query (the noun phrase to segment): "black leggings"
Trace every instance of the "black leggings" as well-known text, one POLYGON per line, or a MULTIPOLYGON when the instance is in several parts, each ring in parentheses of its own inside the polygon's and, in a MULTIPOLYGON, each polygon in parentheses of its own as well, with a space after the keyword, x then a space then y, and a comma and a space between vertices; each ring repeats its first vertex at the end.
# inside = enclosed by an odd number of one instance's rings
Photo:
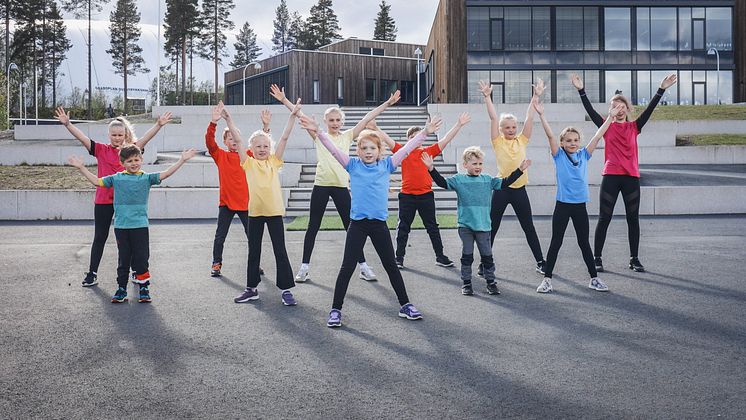
POLYGON ((219 206, 219 211, 216 230, 213 247, 213 263, 217 263, 222 262, 222 258, 224 246, 228 231, 233 219, 234 215, 238 215, 244 227, 244 231, 248 239, 248 211, 231 210, 226 206, 219 206))
POLYGON ((131 268, 134 273, 138 275, 148 272, 149 266, 149 230, 146 226, 142 228, 126 229, 114 229, 118 250, 117 282, 119 287, 126 288, 131 268))
POLYGON ((589 241, 589 221, 585 203, 565 203, 557 201, 553 214, 552 221, 552 236, 545 267, 545 277, 551 278, 557 258, 569 220, 572 219, 574 229, 576 233, 577 241, 582 253, 584 261, 587 267, 591 278, 597 277, 597 274, 589 241))
POLYGON ((399 210, 396 241, 397 241, 396 253, 396 257, 401 258, 405 257, 408 238, 411 230, 411 226, 416 213, 418 212, 422 220, 430 239, 434 251, 437 257, 443 256, 443 246, 441 237, 436 218, 436 211, 434 195, 432 191, 424 194, 418 195, 399 193, 399 210))
POLYGON ((528 244, 536 261, 543 261, 543 255, 538 237, 533 224, 531 207, 525 187, 517 188, 507 188, 494 191, 491 204, 491 214, 490 212, 492 226, 491 235, 491 244, 493 244, 503 216, 508 204, 511 204, 527 239, 528 244))
POLYGON ((265 223, 269 232, 276 263, 276 286, 282 290, 290 289, 295 285, 285 244, 284 235, 284 226, 282 216, 255 216, 249 218, 248 224, 249 236, 248 242, 249 248, 247 270, 247 287, 255 288, 261 280, 260 275, 260 265, 262 241, 265 223))
POLYGON ((91 251, 89 267, 89 272, 97 272, 101 261, 105 245, 108 238, 114 213, 114 208, 113 204, 95 204, 94 211, 94 222, 95 228, 94 239, 91 247, 91 251))
POLYGON ((600 191, 600 206, 598 223, 595 230, 594 247, 594 252, 596 257, 601 258, 608 228, 612 218, 614 209, 619 193, 621 192, 625 206, 628 229, 628 237, 630 253, 631 257, 638 257, 640 231, 639 220, 640 190, 640 185, 639 178, 631 176, 621 175, 603 175, 600 191))
POLYGON ((409 302, 405 286, 400 272, 396 265, 393 246, 388 227, 385 221, 365 219, 351 221, 347 232, 344 250, 343 262, 337 277, 332 308, 341 310, 346 292, 358 258, 361 253, 367 239, 369 237, 380 259, 398 299, 400 306, 409 302))
MULTIPOLYGON (((346 231, 350 223, 351 200, 349 190, 345 187, 321 186, 314 185, 311 193, 309 223, 305 234, 302 261, 302 263, 309 264, 315 243, 316 237, 321 225, 322 220, 329 198, 331 197, 346 231)), ((357 262, 361 263, 366 262, 362 250, 357 262)))

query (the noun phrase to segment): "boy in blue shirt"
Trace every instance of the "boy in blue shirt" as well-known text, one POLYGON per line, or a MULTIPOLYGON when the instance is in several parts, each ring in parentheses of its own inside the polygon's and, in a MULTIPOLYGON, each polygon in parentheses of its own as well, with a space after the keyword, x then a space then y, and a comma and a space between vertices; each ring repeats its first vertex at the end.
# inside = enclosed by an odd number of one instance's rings
POLYGON ((466 174, 460 173, 451 177, 444 179, 434 167, 432 158, 427 154, 422 153, 422 159, 435 183, 442 188, 455 190, 457 194, 458 206, 458 233, 462 241, 461 272, 461 278, 463 282, 461 293, 465 295, 473 295, 472 281, 472 269, 474 246, 475 241, 479 251, 489 294, 494 295, 500 293, 496 283, 495 274, 495 268, 490 241, 491 227, 490 211, 491 207, 492 191, 507 187, 518 179, 530 165, 531 160, 524 160, 517 169, 505 178, 494 177, 482 173, 484 154, 478 146, 472 146, 465 149, 463 153, 463 167, 467 170, 466 174))
POLYGON ((117 290, 112 298, 112 303, 121 303, 127 300, 127 285, 130 268, 134 271, 132 282, 140 285, 138 302, 150 302, 151 298, 149 293, 150 275, 148 271, 149 245, 148 216, 147 211, 149 191, 152 185, 157 185, 177 171, 184 163, 195 155, 195 149, 185 150, 177 163, 161 173, 145 173, 141 171, 143 160, 141 150, 135 145, 127 145, 120 150, 119 159, 126 170, 100 179, 87 169, 80 158, 73 156, 68 158, 69 163, 76 168, 95 186, 114 187, 114 230, 118 247, 117 290))

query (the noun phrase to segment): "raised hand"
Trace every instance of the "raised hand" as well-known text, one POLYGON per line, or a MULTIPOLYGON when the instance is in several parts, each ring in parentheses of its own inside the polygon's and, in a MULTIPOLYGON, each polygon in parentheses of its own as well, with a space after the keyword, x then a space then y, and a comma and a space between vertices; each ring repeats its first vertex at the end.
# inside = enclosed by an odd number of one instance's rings
POLYGON ((399 90, 396 90, 390 97, 387 102, 388 106, 391 106, 395 104, 400 100, 401 96, 401 94, 399 90))
POLYGON ((69 113, 66 113, 63 107, 59 106, 55 111, 54 114, 55 118, 59 120, 62 125, 67 126, 70 122, 70 117, 69 113))
POLYGON ((523 172, 532 164, 531 160, 527 159, 525 160, 523 160, 519 167, 519 169, 523 172))
POLYGON ((421 153, 421 158, 426 167, 427 167, 428 171, 432 170, 434 165, 433 159, 430 155, 429 153, 421 153))
POLYGON ((574 73, 570 76, 570 78, 572 83, 574 87, 578 90, 580 90, 584 88, 584 84, 582 80, 578 74, 574 73))
POLYGON ((221 110, 221 117, 227 121, 231 119, 231 116, 227 108, 223 107, 221 110))
POLYGON ((280 102, 283 102, 286 98, 284 90, 284 88, 280 88, 278 85, 274 84, 273 83, 270 87, 270 95, 280 102))
POLYGON ((662 81, 660 85, 661 88, 665 90, 677 82, 677 77, 675 73, 674 73, 665 77, 662 81))
POLYGON ((261 121, 264 127, 268 127, 270 125, 272 116, 271 111, 267 108, 261 110, 260 115, 261 121))
MULTIPOLYGON (((297 116, 301 109, 301 98, 298 98, 291 112, 291 116, 297 116)), ((269 112, 268 109, 267 112, 269 112)))
POLYGON ((71 166, 78 168, 84 167, 84 163, 82 159, 74 155, 68 157, 68 162, 69 162, 71 166))
POLYGON ((434 117, 436 118, 429 119, 425 127, 425 130, 427 134, 432 134, 438 131, 442 125, 442 119, 439 117, 434 117))
POLYGON ((171 120, 172 114, 171 112, 167 112, 162 115, 159 115, 159 116, 156 121, 160 128, 167 124, 171 120))
POLYGON ((179 158, 183 161, 186 161, 192 158, 196 155, 196 150, 192 148, 193 149, 184 150, 181 155, 181 158, 179 158))
POLYGON ((314 119, 316 118, 306 116, 302 116, 300 119, 300 126, 304 129, 309 131, 318 132, 319 127, 318 122, 314 119))
POLYGON ((490 96, 492 93, 492 86, 490 83, 480 80, 479 83, 479 91, 486 97, 490 96))
POLYGON ((216 106, 212 108, 211 114, 211 118, 212 122, 216 123, 220 120, 223 108, 224 108, 224 104, 222 100, 221 99, 216 106))
POLYGON ((466 113, 461 113, 458 119, 458 124, 461 126, 463 126, 467 124, 471 121, 471 117, 470 114, 466 113))
POLYGON ((609 111, 609 115, 613 116, 618 114, 623 111, 626 107, 626 105, 622 103, 619 103, 615 106, 610 106, 609 111))
POLYGON ((535 96, 540 97, 543 93, 545 90, 545 84, 543 80, 539 78, 538 78, 536 83, 532 85, 533 87, 533 91, 535 96))

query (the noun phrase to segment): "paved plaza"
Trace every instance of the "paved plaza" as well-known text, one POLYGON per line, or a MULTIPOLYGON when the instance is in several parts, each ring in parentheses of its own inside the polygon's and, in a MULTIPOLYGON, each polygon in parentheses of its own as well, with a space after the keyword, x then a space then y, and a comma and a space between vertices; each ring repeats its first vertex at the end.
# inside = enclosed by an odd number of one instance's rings
MULTIPOLYGON (((259 286, 260 301, 235 305, 231 299, 245 287, 246 241, 236 220, 227 239, 222 280, 209 277, 214 222, 210 221, 153 222, 150 229, 153 303, 137 304, 135 288, 130 287, 130 302, 116 306, 109 302, 115 287, 116 249, 112 233, 99 272, 99 286, 88 289, 79 286, 88 263, 93 222, 0 222, 0 418, 9 418, 447 418, 746 418, 746 325, 746 296, 743 265, 746 260, 746 216, 642 217, 641 260, 649 272, 635 273, 626 268, 628 251, 624 215, 615 216, 603 256, 610 293, 593 292, 570 227, 556 267, 553 294, 541 296, 534 291, 541 280, 516 218, 506 217, 494 248, 501 296, 488 296, 481 279, 475 279, 475 296, 461 296, 458 269, 436 267, 426 232, 416 230, 411 237, 403 273, 410 297, 425 316, 421 322, 397 318, 397 300, 370 243, 365 253, 380 279, 374 284, 353 278, 343 311, 344 327, 333 330, 325 326, 344 242, 344 232, 320 232, 312 260, 312 281, 294 288, 299 306, 283 307, 274 282, 274 261, 267 233, 261 262, 268 275, 259 286)), ((303 232, 286 232, 292 269, 300 262, 303 232)), ((458 261, 461 246, 455 230, 442 231, 448 256, 458 261)), ((536 227, 546 253, 551 230, 549 217, 536 217, 536 227)))

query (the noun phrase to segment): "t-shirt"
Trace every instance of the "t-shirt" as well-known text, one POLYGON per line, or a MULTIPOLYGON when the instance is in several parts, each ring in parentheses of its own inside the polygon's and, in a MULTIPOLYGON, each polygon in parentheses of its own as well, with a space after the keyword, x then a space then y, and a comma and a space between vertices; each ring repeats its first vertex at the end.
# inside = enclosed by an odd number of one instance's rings
POLYGON ((216 124, 211 122, 208 127, 205 137, 206 145, 210 155, 218 167, 220 196, 219 205, 224 206, 235 211, 244 211, 248 210, 249 196, 248 186, 245 172, 241 166, 240 158, 237 152, 226 151, 218 146, 215 139, 216 124))
POLYGON ((100 178, 98 182, 100 186, 114 189, 114 196, 113 200, 114 212, 114 227, 120 229, 132 229, 146 227, 148 226, 148 199, 151 186, 161 184, 160 173, 146 173, 142 172, 130 173, 126 171, 122 171, 115 174, 100 178))
POLYGON ((591 156, 587 149, 583 147, 576 152, 568 155, 561 147, 556 154, 552 156, 555 164, 557 187, 556 200, 561 202, 574 204, 587 202, 589 198, 588 177, 587 163, 591 156), (574 165, 570 158, 578 164, 574 165))
POLYGON ((604 135, 605 147, 604 146, 605 162, 602 175, 626 175, 639 178, 638 149, 637 136, 640 131, 638 128, 637 121, 628 121, 620 123, 612 123, 609 127, 604 135))
MULTIPOLYGON (((102 144, 91 140, 91 146, 89 154, 95 157, 97 161, 97 176, 100 178, 120 172, 125 170, 119 159, 119 149, 114 147, 110 144, 102 144)), ((97 186, 94 201, 95 204, 112 204, 114 199, 114 192, 112 188, 97 186)))
POLYGON ((396 170, 391 157, 388 156, 371 164, 367 164, 357 157, 351 157, 346 167, 350 177, 351 205, 350 217, 354 220, 372 219, 386 221, 388 214, 388 194, 390 182, 390 174, 396 170))
POLYGON ((457 194, 457 207, 458 223, 459 227, 465 227, 475 231, 483 232, 491 231, 491 223, 490 214, 492 194, 492 190, 499 190, 502 185, 502 179, 484 174, 473 176, 465 174, 458 174, 446 179, 448 189, 455 190, 457 194))
MULTIPOLYGON (((316 148, 317 160, 316 172, 314 185, 323 186, 343 187, 347 188, 350 182, 349 175, 342 166, 318 139, 314 138, 316 148)), ((349 129, 337 135, 327 134, 328 137, 336 147, 344 153, 348 153, 353 140, 353 129, 349 129)))
MULTIPOLYGON (((526 150, 529 140, 525 135, 521 134, 512 140, 507 140, 501 135, 492 140, 492 145, 496 155, 498 170, 498 176, 501 178, 506 178, 519 167, 522 161, 526 159, 526 150)), ((528 184, 528 178, 526 170, 520 178, 510 185, 510 188, 519 188, 528 184)))
MULTIPOLYGON (((401 163, 402 181, 401 192, 405 194, 421 195, 432 191, 432 179, 427 168, 422 161, 421 157, 422 153, 427 153, 434 158, 442 152, 437 143, 427 147, 419 147, 413 150, 401 163)), ((403 147, 403 146, 396 142, 392 151, 394 153, 403 147)))
POLYGON ((251 197, 249 204, 249 216, 283 216, 285 212, 283 197, 279 177, 279 171, 284 162, 273 154, 266 160, 258 160, 252 157, 248 157, 242 164, 251 197))

